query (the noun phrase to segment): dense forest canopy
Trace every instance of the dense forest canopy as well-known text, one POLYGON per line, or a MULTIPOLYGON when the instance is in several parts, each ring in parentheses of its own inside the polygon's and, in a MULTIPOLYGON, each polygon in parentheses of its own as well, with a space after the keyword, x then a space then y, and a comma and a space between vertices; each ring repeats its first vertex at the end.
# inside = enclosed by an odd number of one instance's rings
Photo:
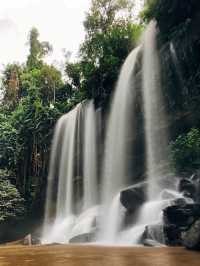
POLYGON ((0 213, 0 220, 22 215, 26 208, 29 214, 36 206, 43 206, 48 167, 51 140, 55 123, 61 115, 68 112, 78 103, 86 99, 94 98, 96 105, 105 108, 108 104, 119 74, 120 69, 125 59, 131 50, 136 47, 139 39, 147 23, 152 19, 156 19, 160 30, 159 41, 165 63, 169 55, 170 41, 177 47, 181 47, 178 53, 183 79, 183 87, 169 68, 167 71, 165 92, 168 103, 168 107, 171 113, 175 112, 180 114, 190 113, 195 121, 176 131, 173 137, 173 141, 170 145, 173 151, 172 158, 175 171, 199 169, 200 162, 198 158, 200 153, 199 114, 197 107, 200 102, 199 92, 200 80, 199 48, 200 44, 198 22, 200 5, 198 0, 153 0, 147 1, 146 6, 140 15, 139 24, 133 16, 134 1, 128 0, 92 0, 91 7, 86 16, 84 23, 85 33, 85 39, 80 46, 78 59, 76 62, 66 61, 64 74, 54 66, 46 63, 45 58, 54 49, 49 42, 40 40, 40 36, 37 28, 32 28, 28 36, 29 54, 25 63, 21 64, 12 62, 5 67, 2 74, 0 114, 0 197, 4 197, 2 191, 4 190, 6 203, 11 204, 13 200, 16 207, 11 209, 9 215, 0 213), (195 158, 191 162, 188 158, 195 158))

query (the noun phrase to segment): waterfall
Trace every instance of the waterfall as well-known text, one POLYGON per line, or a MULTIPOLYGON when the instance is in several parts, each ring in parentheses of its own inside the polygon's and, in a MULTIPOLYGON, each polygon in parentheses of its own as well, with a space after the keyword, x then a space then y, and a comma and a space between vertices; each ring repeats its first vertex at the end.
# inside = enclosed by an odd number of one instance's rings
POLYGON ((58 189, 57 208, 56 219, 61 219, 68 216, 73 214, 74 207, 73 196, 73 182, 75 162, 75 150, 76 130, 77 116, 79 111, 80 105, 78 105, 75 109, 68 113, 66 117, 65 128, 65 134, 64 139, 62 144, 62 148, 60 164, 59 169, 60 169, 59 178, 58 189))
MULTIPOLYGON (((157 29, 156 24, 153 20, 146 29, 143 40, 142 45, 131 52, 125 61, 122 67, 114 94, 106 127, 103 162, 98 164, 98 157, 97 134, 98 118, 96 114, 93 101, 81 103, 70 112, 62 117, 57 123, 53 141, 48 182, 47 201, 45 217, 44 243, 50 243, 54 242, 65 243, 76 236, 93 233, 97 242, 108 244, 138 244, 146 226, 163 222, 160 218, 163 208, 167 207, 176 194, 163 192, 165 185, 165 178, 168 169, 167 150, 168 137, 167 128, 167 119, 163 97, 159 56, 157 45, 157 29), (129 179, 135 177, 134 169, 130 171, 130 163, 135 164, 130 159, 135 147, 134 142, 138 125, 137 122, 142 120, 137 120, 135 107, 140 101, 136 102, 138 95, 142 98, 143 106, 145 145, 145 157, 148 189, 147 190, 147 201, 142 206, 138 206, 137 218, 133 226, 125 230, 123 226, 125 211, 120 201, 120 191, 135 182, 129 179), (137 93, 138 63, 140 53, 142 57, 142 79, 141 94, 137 93), (98 187, 98 165, 102 165, 101 174, 102 175, 100 193, 98 187), (78 189, 76 180, 80 180, 81 189, 78 189), (77 197, 78 190, 82 191, 81 196, 77 197), (165 194, 170 194, 171 198, 164 198, 165 194), (53 212, 55 217, 52 223, 53 212), (100 195, 100 207, 99 202, 100 195)), ((152 231, 152 237, 158 232, 152 231)))
MULTIPOLYGON (((166 128, 167 122, 164 107, 164 103, 162 94, 161 79, 161 74, 159 58, 159 54, 157 48, 157 30, 156 21, 151 21, 145 32, 143 42, 143 63, 142 74, 143 82, 142 91, 144 111, 145 133, 146 155, 147 181, 148 185, 147 194, 147 202, 141 206, 135 225, 131 228, 122 234, 122 240, 134 244, 138 244, 147 225, 162 224, 161 214, 163 209, 170 205, 171 199, 162 199, 162 192, 165 187, 164 180, 166 173, 166 166, 169 166, 167 160, 167 150, 168 136, 166 128)), ((162 230, 157 233, 157 237, 162 241, 160 242, 164 242, 162 230)))
POLYGON ((73 232, 77 231, 84 233, 91 228, 97 214, 98 207, 94 205, 98 204, 97 177, 97 147, 96 124, 96 113, 94 107, 93 101, 89 101, 78 105, 70 112, 60 118, 56 126, 53 141, 49 171, 45 218, 43 237, 43 243, 49 243, 53 242, 66 243, 73 236, 73 232), (83 191, 82 200, 83 198, 82 208, 77 208, 80 198, 76 195, 80 193, 79 186, 75 183, 75 179, 80 177, 83 173, 83 191), (90 213, 90 218, 83 214, 85 213, 90 213), (82 129, 84 129, 84 134, 82 134, 82 129), (83 160, 83 164, 79 161, 83 160), (52 219, 53 215, 54 211, 54 219, 52 219), (83 151, 83 158, 82 157, 82 149, 83 151))
POLYGON ((97 143, 96 122, 96 115, 94 107, 93 101, 90 101, 86 106, 85 114, 84 135, 84 155, 83 162, 84 166, 83 173, 84 193, 83 206, 84 210, 86 210, 97 204, 98 200, 97 183, 97 143))
POLYGON ((67 114, 62 117, 58 122, 56 128, 52 146, 52 150, 50 164, 50 169, 48 179, 47 201, 44 230, 43 236, 44 242, 65 242, 67 237, 68 232, 73 224, 73 220, 74 210, 76 204, 74 198, 74 191, 76 192, 74 186, 75 166, 76 162, 75 158, 79 158, 76 155, 75 145, 77 132, 77 119, 81 110, 81 103, 77 107, 67 114), (56 205, 56 215, 53 224, 49 223, 48 219, 50 220, 51 215, 50 210, 54 208, 50 205, 56 205), (58 180, 57 191, 55 188, 55 181, 56 177, 58 180), (56 168, 57 156, 59 159, 59 163, 56 168), (52 180, 54 180, 54 186, 52 181, 52 180), (56 198, 54 195, 56 192, 56 198), (55 201, 51 200, 55 198, 55 201))
POLYGON ((143 47, 144 51, 143 56, 143 95, 144 111, 145 127, 146 149, 146 159, 148 179, 148 199, 153 200, 163 188, 163 183, 164 167, 167 163, 167 156, 166 152, 168 140, 168 136, 166 128, 167 121, 164 108, 164 103, 162 95, 161 80, 161 75, 159 58, 159 54, 157 48, 157 32, 156 21, 151 21, 145 32, 144 39, 143 47))
POLYGON ((106 138, 105 145, 105 150, 103 166, 103 174, 102 197, 102 217, 100 233, 99 237, 100 241, 113 242, 115 237, 112 232, 117 230, 113 228, 117 225, 114 221, 118 219, 118 213, 116 212, 114 217, 110 220, 108 220, 108 213, 110 213, 112 208, 112 201, 114 197, 122 188, 128 184, 129 180, 127 180, 127 138, 130 134, 131 126, 130 122, 133 118, 132 107, 134 103, 134 90, 133 73, 136 65, 139 48, 135 48, 131 53, 126 60, 121 70, 114 96, 113 102, 112 102, 110 115, 108 121, 106 138), (109 226, 111 230, 107 230, 109 226))
POLYGON ((64 116, 60 119, 59 119, 56 125, 55 129, 52 143, 51 148, 51 154, 49 168, 48 183, 47 188, 46 205, 45 210, 44 229, 43 236, 47 235, 49 227, 52 222, 53 218, 53 211, 54 207, 53 204, 54 196, 54 192, 55 178, 57 174, 56 172, 59 160, 58 161, 59 155, 59 143, 62 136, 63 126, 63 121, 65 118, 64 116))

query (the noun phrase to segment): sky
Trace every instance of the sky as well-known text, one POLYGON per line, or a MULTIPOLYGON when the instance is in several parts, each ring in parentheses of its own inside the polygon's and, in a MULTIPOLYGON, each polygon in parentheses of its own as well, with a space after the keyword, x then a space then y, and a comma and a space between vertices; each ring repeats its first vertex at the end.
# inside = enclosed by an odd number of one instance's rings
MULTIPOLYGON (((41 41, 48 41, 53 47, 53 54, 46 60, 50 63, 53 63, 59 67, 58 63, 64 61, 63 49, 72 52, 72 58, 75 59, 77 54, 80 43, 84 40, 84 31, 83 22, 85 18, 85 14, 89 9, 91 0, 0 0, 0 69, 2 69, 5 64, 14 62, 24 62, 28 52, 27 40, 30 29, 34 26, 39 30, 41 41)), ((136 0, 140 2, 141 0, 136 0)))
POLYGON ((52 62, 64 60, 63 49, 73 52, 72 56, 75 57, 77 53, 80 44, 84 38, 84 32, 83 23, 85 16, 85 12, 89 10, 91 0, 0 0, 0 65, 15 61, 24 62, 28 52, 27 41, 29 31, 34 26, 40 31, 40 40, 50 42, 53 46, 53 52, 48 61, 52 62))

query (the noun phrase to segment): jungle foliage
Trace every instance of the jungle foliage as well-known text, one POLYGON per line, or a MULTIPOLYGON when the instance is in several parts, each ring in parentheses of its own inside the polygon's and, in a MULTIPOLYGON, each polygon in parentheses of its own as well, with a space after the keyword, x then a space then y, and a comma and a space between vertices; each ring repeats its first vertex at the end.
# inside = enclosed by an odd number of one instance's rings
POLYGON ((184 134, 177 137, 176 140, 171 143, 171 151, 172 149, 171 156, 172 161, 174 168, 175 166, 176 171, 180 173, 182 171, 190 172, 196 170, 200 169, 200 130, 198 129, 193 128, 186 134, 184 134))

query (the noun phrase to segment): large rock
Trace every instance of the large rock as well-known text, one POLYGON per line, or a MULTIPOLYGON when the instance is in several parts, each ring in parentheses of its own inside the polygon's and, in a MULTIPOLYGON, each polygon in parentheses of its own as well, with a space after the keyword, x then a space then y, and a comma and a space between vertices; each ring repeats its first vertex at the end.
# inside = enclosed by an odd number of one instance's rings
POLYGON ((183 205, 176 205, 167 207, 164 211, 164 233, 167 246, 168 245, 174 246, 179 245, 183 245, 183 235, 184 237, 184 241, 186 241, 188 235, 183 234, 186 232, 192 232, 190 231, 189 231, 196 222, 196 221, 200 219, 200 204, 187 204, 183 205))
POLYGON ((174 225, 180 228, 186 229, 196 220, 200 217, 200 204, 186 204, 185 206, 181 206, 177 205, 167 207, 164 211, 164 223, 167 225, 174 225))
POLYGON ((86 233, 79 235, 76 236, 69 240, 69 243, 75 243, 73 244, 78 243, 76 244, 81 243, 89 243, 94 241, 95 239, 95 232, 89 232, 91 233, 86 233))
POLYGON ((144 203, 146 199, 147 183, 148 182, 144 182, 137 184, 126 189, 120 192, 120 200, 123 206, 130 212, 134 212, 144 203))
POLYGON ((200 250, 200 219, 198 219, 195 223, 191 225, 191 227, 187 230, 182 232, 181 235, 182 243, 186 248, 196 250, 200 250))
POLYGON ((163 231, 164 229, 165 244, 169 246, 180 246, 182 244, 181 235, 181 230, 175 225, 164 225, 163 231))
POLYGON ((200 170, 197 170, 199 171, 195 171, 197 172, 191 176, 191 179, 193 183, 195 186, 196 192, 195 197, 195 201, 199 203, 200 203, 200 170))

